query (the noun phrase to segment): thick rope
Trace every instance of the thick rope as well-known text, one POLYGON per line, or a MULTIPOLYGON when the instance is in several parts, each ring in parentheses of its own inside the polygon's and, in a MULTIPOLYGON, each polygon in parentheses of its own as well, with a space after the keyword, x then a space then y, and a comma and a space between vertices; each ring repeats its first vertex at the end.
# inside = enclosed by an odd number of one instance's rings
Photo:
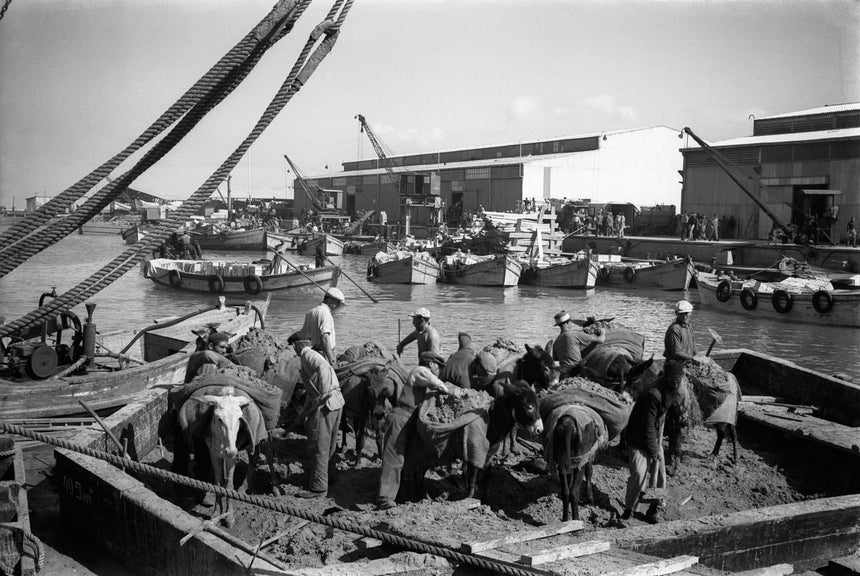
MULTIPOLYGON (((126 159, 166 129, 223 80, 232 70, 244 63, 255 49, 262 44, 270 44, 278 40, 272 38, 272 33, 283 29, 285 19, 295 8, 296 0, 279 0, 263 20, 223 57, 148 128, 124 150, 110 159, 66 190, 50 200, 31 216, 16 224, 0 235, 0 245, 18 241, 54 217, 62 213, 126 159)), ((280 32, 275 38, 281 36, 280 32)))
POLYGON ((132 472, 168 481, 181 486, 210 492, 249 504, 355 534, 376 539, 393 546, 410 551, 436 555, 460 564, 464 564, 512 576, 524 576, 547 575, 551 573, 498 560, 475 556, 429 542, 377 530, 347 522, 332 516, 325 516, 292 506, 272 497, 253 495, 211 484, 124 458, 116 455, 77 445, 63 439, 32 431, 16 425, 0 422, 0 429, 7 433, 18 435, 108 462, 128 472, 132 472))
POLYGON ((47 304, 10 323, 0 327, 0 336, 7 336, 22 328, 38 324, 41 319, 73 307, 109 285, 142 260, 173 230, 197 211, 229 174, 253 143, 307 80, 330 51, 337 39, 340 28, 353 2, 346 0, 336 21, 332 20, 344 0, 339 0, 333 7, 326 21, 317 26, 311 34, 299 58, 279 91, 251 132, 240 145, 191 197, 183 203, 170 219, 158 226, 140 242, 127 250, 92 276, 47 304), (312 48, 320 38, 324 38, 311 55, 312 48))
MULTIPOLYGON (((0 279, 29 258, 74 232, 77 228, 103 209, 123 191, 140 175, 164 156, 190 132, 205 115, 235 89, 254 68, 264 53, 272 44, 268 43, 262 47, 258 47, 244 63, 229 74, 201 101, 181 120, 179 124, 137 163, 131 170, 112 182, 90 198, 76 211, 71 215, 41 231, 0 252, 0 279)), ((301 6, 291 14, 283 34, 287 33, 309 4, 309 0, 304 0, 301 6)))

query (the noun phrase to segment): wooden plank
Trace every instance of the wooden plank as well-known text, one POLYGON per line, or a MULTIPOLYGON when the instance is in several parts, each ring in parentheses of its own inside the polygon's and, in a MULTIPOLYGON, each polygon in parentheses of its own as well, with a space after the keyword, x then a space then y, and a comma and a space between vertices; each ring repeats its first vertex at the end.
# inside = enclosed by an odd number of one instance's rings
POLYGON ((860 575, 860 556, 854 555, 834 559, 829 562, 827 568, 827 574, 831 576, 853 576, 860 575))
POLYGON ((373 538, 369 537, 365 537, 358 540, 356 544, 359 549, 364 550, 379 547, 383 545, 383 541, 373 538))
POLYGON ((793 436, 802 438, 835 448, 856 456, 860 456, 860 427, 850 427, 808 415, 797 415, 789 413, 786 409, 771 408, 766 406, 740 403, 739 411, 742 416, 753 421, 785 432, 793 436))
POLYGON ((433 569, 444 569, 450 571, 450 563, 443 558, 427 554, 414 554, 408 563, 385 558, 363 562, 340 563, 316 568, 289 569, 288 573, 294 576, 382 576, 390 574, 401 574, 409 572, 424 573, 433 569))
POLYGON ((794 566, 791 564, 777 564, 771 566, 763 567, 746 571, 733 573, 733 576, 785 576, 794 573, 794 566))
POLYGON ((514 564, 518 563, 520 556, 519 554, 514 554, 496 549, 490 549, 486 550, 480 551, 474 553, 475 556, 478 556, 510 563, 514 564))
POLYGON ((698 563, 698 557, 685 555, 672 558, 660 560, 655 562, 632 567, 628 569, 623 570, 606 574, 603 576, 660 576, 677 572, 684 570, 698 563))
POLYGON ((461 550, 468 553, 475 553, 515 543, 524 542, 570 532, 582 529, 584 525, 582 521, 578 520, 554 523, 533 529, 515 532, 498 538, 482 541, 465 542, 461 544, 461 550))
POLYGON ((517 562, 530 566, 535 566, 549 562, 553 562, 564 559, 585 556, 605 551, 610 548, 610 543, 605 541, 586 541, 573 544, 542 550, 532 554, 522 555, 517 562))

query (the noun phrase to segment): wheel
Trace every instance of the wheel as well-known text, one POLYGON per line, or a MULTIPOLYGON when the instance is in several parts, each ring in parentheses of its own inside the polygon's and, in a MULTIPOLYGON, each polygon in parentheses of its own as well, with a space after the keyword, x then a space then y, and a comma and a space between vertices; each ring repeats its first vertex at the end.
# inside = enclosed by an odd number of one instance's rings
POLYGON ((260 277, 256 275, 247 275, 243 280, 243 284, 246 292, 252 295, 259 294, 262 290, 263 286, 262 281, 260 277))
POLYGON ((625 268, 624 274, 624 278, 627 283, 631 283, 635 281, 636 275, 636 270, 632 267, 629 266, 625 268))
POLYGON ((757 306, 757 297, 756 293, 752 290, 748 288, 744 288, 740 294, 740 302, 744 309, 749 310, 754 310, 757 306))
POLYGON ((812 299, 813 308, 818 312, 823 314, 829 312, 833 306, 833 298, 831 294, 824 290, 819 290, 813 294, 812 299))
POLYGON ((784 290, 776 290, 772 295, 771 299, 773 307, 777 312, 786 313, 791 310, 793 304, 793 300, 790 294, 789 294, 784 290))
POLYGON ((178 270, 174 269, 169 272, 168 276, 168 280, 171 287, 180 288, 182 279, 181 274, 178 270))
POLYGON ((215 274, 208 277, 208 286, 210 291, 214 293, 219 294, 223 293, 225 285, 223 278, 219 275, 215 274))
POLYGON ((730 280, 722 280, 718 285, 716 291, 716 297, 718 301, 723 302, 727 302, 731 298, 732 292, 732 288, 730 280))

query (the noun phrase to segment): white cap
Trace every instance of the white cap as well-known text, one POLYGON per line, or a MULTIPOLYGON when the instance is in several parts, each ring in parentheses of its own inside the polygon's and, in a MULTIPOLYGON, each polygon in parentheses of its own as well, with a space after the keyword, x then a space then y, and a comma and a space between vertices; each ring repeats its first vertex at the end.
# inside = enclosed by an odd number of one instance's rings
POLYGON ((422 317, 429 320, 431 316, 429 310, 426 308, 422 307, 413 312, 414 313, 409 316, 414 317, 422 317))
POLYGON ((690 313, 693 311, 693 307, 691 303, 686 300, 682 300, 677 303, 675 309, 676 313, 680 314, 681 313, 690 313))
POLYGON ((343 303, 345 302, 345 297, 342 291, 336 287, 332 287, 326 291, 326 295, 343 303))

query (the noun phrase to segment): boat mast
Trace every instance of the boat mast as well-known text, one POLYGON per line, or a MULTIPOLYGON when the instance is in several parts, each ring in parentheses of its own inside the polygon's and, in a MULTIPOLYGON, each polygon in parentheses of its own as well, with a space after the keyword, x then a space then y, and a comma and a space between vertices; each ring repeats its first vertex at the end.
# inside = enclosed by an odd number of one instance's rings
POLYGON ((227 179, 227 202, 228 220, 228 224, 232 219, 232 205, 231 188, 231 184, 230 184, 232 176, 228 174, 227 179))

